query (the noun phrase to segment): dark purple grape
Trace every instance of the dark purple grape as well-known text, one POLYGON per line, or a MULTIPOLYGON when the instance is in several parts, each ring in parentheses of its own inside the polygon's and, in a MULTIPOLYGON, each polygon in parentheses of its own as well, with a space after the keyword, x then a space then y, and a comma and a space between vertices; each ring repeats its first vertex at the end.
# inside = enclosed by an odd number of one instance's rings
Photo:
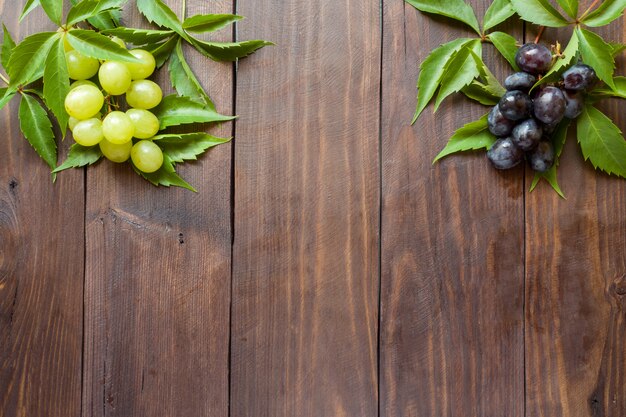
POLYGON ((552 62, 552 53, 546 46, 533 43, 527 43, 518 49, 515 58, 516 63, 522 71, 532 74, 545 74, 549 69, 552 62))
POLYGON ((523 92, 518 90, 505 92, 498 105, 499 109, 503 116, 510 120, 517 121, 529 117, 532 109, 532 101, 528 95, 523 92))
POLYGON ((584 105, 584 97, 582 92, 576 91, 562 90, 564 96, 566 101, 565 117, 569 119, 574 119, 578 117, 582 113, 584 105))
POLYGON ((560 123, 547 124, 541 123, 543 133, 548 136, 555 132, 559 124, 560 123))
POLYGON ((536 119, 546 124, 552 124, 560 122, 564 116, 566 104, 565 98, 562 92, 559 88, 549 86, 542 89, 536 96, 533 103, 534 105, 534 114, 536 119))
POLYGON ((500 169, 509 169, 519 164, 524 158, 524 152, 513 144, 511 138, 505 138, 501 139, 498 139, 488 151, 486 155, 495 168, 500 169))
POLYGON ((499 137, 504 137, 510 135, 515 125, 515 122, 504 117, 500 111, 498 105, 495 105, 491 111, 488 116, 488 124, 489 130, 494 136, 499 137))
POLYGON ((542 139, 543 132, 542 127, 538 124, 536 120, 531 118, 524 121, 519 124, 513 129, 512 138, 513 143, 519 148, 524 151, 529 151, 535 148, 542 139))
POLYGON ((554 163, 555 158, 553 145, 550 141, 544 140, 538 144, 537 148, 527 154, 528 160, 531 167, 534 171, 539 172, 545 172, 551 168, 554 163))
POLYGON ((597 77, 595 71, 590 66, 583 64, 578 64, 573 66, 562 74, 565 89, 572 90, 583 90, 591 86, 597 82, 597 77))
POLYGON ((512 74, 505 79, 504 84, 505 88, 510 91, 515 90, 522 90, 520 91, 528 92, 537 81, 536 77, 534 75, 524 72, 517 72, 512 74))

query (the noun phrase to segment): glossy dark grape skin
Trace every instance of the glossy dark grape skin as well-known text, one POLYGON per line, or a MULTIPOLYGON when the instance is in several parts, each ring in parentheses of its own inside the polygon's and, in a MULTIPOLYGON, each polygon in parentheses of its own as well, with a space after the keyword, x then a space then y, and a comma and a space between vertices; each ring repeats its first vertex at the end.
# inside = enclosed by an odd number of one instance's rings
POLYGON ((503 138, 497 140, 487 152, 487 157, 495 168, 498 169, 503 170, 512 168, 519 164, 524 158, 524 152, 514 145, 511 138, 503 138))
POLYGON ((562 90, 564 96, 566 101, 565 117, 569 119, 574 119, 578 117, 582 113, 584 105, 584 97, 582 92, 578 91, 574 91, 562 90))
POLYGON ((535 97, 533 102, 534 108, 534 117, 545 124, 552 124, 560 122, 564 117, 566 105, 566 101, 562 91, 556 87, 549 86, 542 89, 535 97))
POLYGON ((524 121, 519 124, 513 129, 512 138, 513 143, 519 148, 524 151, 529 151, 533 149, 538 145, 542 138, 543 134, 542 128, 537 121, 531 118, 524 121))
POLYGON ((563 85, 565 89, 578 91, 586 89, 593 85, 597 82, 597 77, 595 71, 590 66, 583 64, 577 64, 565 71, 562 76, 563 78, 563 85))
POLYGON ((545 172, 549 170, 554 163, 555 158, 553 146, 551 142, 547 140, 542 140, 535 149, 527 154, 527 158, 532 169, 537 172, 545 172))
POLYGON ((547 124, 541 123, 543 134, 548 136, 555 132, 559 124, 560 123, 547 124))
POLYGON ((515 60, 518 66, 522 71, 532 74, 545 74, 549 69, 552 62, 552 53, 546 46, 533 43, 527 43, 518 49, 515 58, 515 60))
POLYGON ((504 86, 508 91, 517 90, 528 92, 537 81, 537 79, 534 75, 524 72, 516 72, 507 77, 504 82, 504 86))
POLYGON ((492 109, 488 116, 488 124, 489 130, 494 136, 499 137, 505 137, 510 135, 514 127, 516 122, 508 119, 503 116, 499 109, 499 105, 495 105, 492 109))
POLYGON ((532 108, 532 101, 526 93, 518 90, 505 92, 498 105, 499 109, 503 116, 510 120, 516 121, 528 118, 530 116, 532 108))

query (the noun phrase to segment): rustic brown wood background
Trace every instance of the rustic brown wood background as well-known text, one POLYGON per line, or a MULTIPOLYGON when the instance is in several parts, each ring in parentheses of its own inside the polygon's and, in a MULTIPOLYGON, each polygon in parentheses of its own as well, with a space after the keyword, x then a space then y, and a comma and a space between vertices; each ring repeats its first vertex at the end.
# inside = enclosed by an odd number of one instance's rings
MULTIPOLYGON (((235 30, 221 32, 221 40, 263 38, 278 44, 234 65, 211 63, 191 51, 193 67, 222 112, 241 115, 237 122, 216 127, 212 132, 237 138, 180 171, 200 192, 153 188, 125 167, 104 163, 89 169, 63 173, 53 185, 47 169, 19 133, 16 102, 0 113, 2 148, 0 155, 0 417, 171 417, 384 416, 391 417, 626 417, 626 181, 596 174, 583 159, 572 136, 559 175, 568 200, 562 200, 545 185, 528 194, 531 174, 522 167, 506 173, 492 171, 481 154, 452 157, 433 167, 430 162, 455 128, 485 112, 461 97, 447 100, 436 118, 427 110, 417 126, 410 126, 419 64, 432 48, 465 32, 463 27, 421 14, 401 0, 213 0, 187 0, 187 15, 234 11, 247 17, 235 30)), ((51 26, 39 10, 17 26, 20 2, 0 0, 1 19, 18 38, 51 26)), ((510 23, 502 28, 522 39, 534 37, 534 27, 510 23)), ((626 41, 622 19, 603 32, 613 40, 626 41)), ((485 44, 492 65, 501 78, 508 71, 504 62, 485 44)), ((624 109, 612 102, 605 107, 626 132, 624 109)), ((130 9, 125 16, 130 25, 144 23, 130 9)), ((168 0, 168 4, 181 15, 183 0, 168 0)), ((491 2, 473 0, 479 14, 491 2)))

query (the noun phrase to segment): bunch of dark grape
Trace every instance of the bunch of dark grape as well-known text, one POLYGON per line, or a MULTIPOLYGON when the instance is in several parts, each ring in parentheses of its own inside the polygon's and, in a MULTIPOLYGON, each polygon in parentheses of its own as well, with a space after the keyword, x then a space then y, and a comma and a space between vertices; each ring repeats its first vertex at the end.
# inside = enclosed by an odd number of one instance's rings
POLYGON ((581 114, 584 104, 584 92, 596 82, 597 78, 593 69, 587 65, 580 63, 573 66, 563 73, 561 81, 554 85, 546 84, 531 90, 539 78, 547 73, 552 65, 553 56, 550 50, 544 45, 529 43, 522 46, 516 53, 515 60, 522 72, 515 73, 506 78, 504 85, 507 91, 496 106, 491 111, 488 117, 489 131, 498 138, 486 155, 496 169, 511 169, 526 159, 533 170, 537 172, 544 172, 550 169, 554 163, 555 155, 551 135, 563 118, 574 119, 581 114))

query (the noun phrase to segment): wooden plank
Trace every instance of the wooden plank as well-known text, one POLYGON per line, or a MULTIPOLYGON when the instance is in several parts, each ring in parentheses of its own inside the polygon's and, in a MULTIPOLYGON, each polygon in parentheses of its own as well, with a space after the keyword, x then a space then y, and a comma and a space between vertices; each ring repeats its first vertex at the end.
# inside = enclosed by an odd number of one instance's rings
MULTIPOLYGON (((47 416, 51 417, 80 416, 83 304, 84 246, 84 173, 78 170, 60 175, 56 183, 52 183, 49 168, 37 155, 20 132, 18 116, 19 99, 15 97, 11 104, 0 112, 0 123, 3 132, 2 151, 0 155, 0 415, 9 417, 47 416)), ((39 9, 18 25, 19 8, 12 2, 0 0, 0 15, 15 39, 19 40, 42 29, 54 30, 54 26, 39 9)))
MULTIPOLYGON (((626 219, 626 181, 595 172, 590 164, 584 161, 572 126, 558 173, 567 200, 561 199, 545 184, 527 195, 526 224, 527 245, 526 310, 527 415, 542 417, 603 417, 622 416, 626 411, 626 219)), ((602 105, 601 109, 614 119, 622 131, 626 131, 622 102, 613 101, 602 105)), ((625 42, 624 25, 618 21, 599 32, 608 40, 625 42)), ((544 36, 545 43, 553 43, 558 35, 564 45, 572 32, 547 30, 544 36)), ((624 68, 626 61, 623 57, 619 59, 618 68, 624 68)))
MULTIPOLYGON (((481 116, 489 110, 459 97, 448 99, 435 116, 427 109, 414 127, 409 125, 415 106, 415 83, 418 77, 418 66, 432 49, 459 36, 472 36, 463 26, 451 26, 449 21, 422 14, 400 0, 383 2, 382 169, 382 255, 380 348, 381 416, 396 417, 524 416, 523 313, 523 252, 524 234, 523 167, 500 173, 490 167, 483 152, 448 158, 433 166, 431 162, 456 128, 481 116)), ((490 45, 484 44, 488 62, 502 80, 507 66, 490 45)), ((471 1, 479 15, 484 12, 487 2, 471 1)), ((521 26, 507 29, 521 36, 521 26)))
MULTIPOLYGON (((105 162, 89 171, 87 205, 86 339, 84 383, 84 417, 125 416, 224 416, 228 414, 228 355, 231 258, 231 146, 216 147, 198 162, 181 168, 180 173, 199 190, 197 194, 181 189, 155 188, 134 174, 129 166, 116 166, 105 162)), ((232 112, 232 64, 217 64, 187 50, 191 65, 216 102, 220 111, 227 114, 232 112)), ((187 0, 187 14, 232 12, 232 3, 226 0, 209 2, 187 0)), ((226 124, 210 131, 215 135, 231 136, 232 125, 226 124)), ((133 8, 126 18, 130 25, 145 24, 133 8)), ((180 17, 183 0, 167 1, 180 17)), ((232 40, 232 31, 227 30, 213 39, 232 40)), ((169 85, 166 70, 160 80, 162 86, 169 85)))
POLYGON ((380 42, 379 3, 329 0, 300 1, 292 0, 238 0, 238 12, 248 18, 239 27, 239 39, 265 38, 278 44, 240 63, 237 81, 237 141, 235 147, 235 220, 232 345, 231 411, 233 417, 280 416, 377 416, 377 340, 379 177, 378 153, 380 42))

